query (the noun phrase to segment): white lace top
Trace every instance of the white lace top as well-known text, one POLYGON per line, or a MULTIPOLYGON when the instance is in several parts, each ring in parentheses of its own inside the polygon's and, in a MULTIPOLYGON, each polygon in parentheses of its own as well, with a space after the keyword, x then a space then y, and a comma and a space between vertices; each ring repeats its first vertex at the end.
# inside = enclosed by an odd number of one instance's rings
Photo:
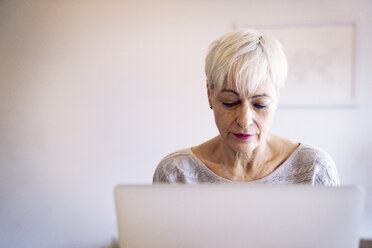
POLYGON ((185 149, 171 154, 165 157, 159 164, 155 172, 153 179, 153 183, 185 183, 189 184, 206 183, 248 183, 288 184, 298 184, 298 183, 315 185, 319 184, 326 185, 339 185, 339 179, 336 167, 333 160, 328 153, 321 149, 305 144, 300 144, 298 148, 294 151, 290 157, 273 172, 267 176, 258 180, 246 182, 237 182, 226 179, 216 174, 211 170, 201 161, 196 157, 190 148, 185 149))

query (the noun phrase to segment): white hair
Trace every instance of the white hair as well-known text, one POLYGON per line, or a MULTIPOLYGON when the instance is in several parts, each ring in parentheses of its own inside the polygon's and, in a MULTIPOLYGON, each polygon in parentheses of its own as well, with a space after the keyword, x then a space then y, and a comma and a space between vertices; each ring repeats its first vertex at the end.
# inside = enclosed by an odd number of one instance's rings
POLYGON ((205 63, 205 71, 207 78, 210 91, 223 86, 228 87, 236 86, 238 90, 248 90, 248 92, 253 92, 263 83, 272 82, 278 92, 284 85, 287 75, 288 66, 286 57, 283 51, 281 43, 277 39, 261 34, 255 30, 240 30, 228 33, 211 43, 208 50, 205 63))

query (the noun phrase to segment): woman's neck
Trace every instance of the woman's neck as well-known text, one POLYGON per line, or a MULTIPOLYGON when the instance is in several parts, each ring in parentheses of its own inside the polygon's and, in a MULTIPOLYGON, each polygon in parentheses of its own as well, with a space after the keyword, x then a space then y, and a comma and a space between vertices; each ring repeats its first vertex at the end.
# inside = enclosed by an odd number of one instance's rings
POLYGON ((216 174, 227 179, 235 181, 250 181, 262 178, 270 174, 280 166, 297 148, 299 144, 279 137, 271 134, 269 134, 262 145, 253 150, 251 153, 239 153, 233 150, 224 143, 220 136, 218 136, 198 146, 192 148, 192 150, 199 159, 216 174))
POLYGON ((274 156, 273 146, 269 144, 270 138, 252 150, 247 152, 238 152, 233 150, 224 143, 219 136, 216 142, 216 149, 213 157, 217 159, 218 163, 222 164, 232 177, 239 181, 243 180, 244 181, 255 180, 263 177, 271 173, 275 168, 271 168, 271 166, 267 166, 270 162, 274 156))

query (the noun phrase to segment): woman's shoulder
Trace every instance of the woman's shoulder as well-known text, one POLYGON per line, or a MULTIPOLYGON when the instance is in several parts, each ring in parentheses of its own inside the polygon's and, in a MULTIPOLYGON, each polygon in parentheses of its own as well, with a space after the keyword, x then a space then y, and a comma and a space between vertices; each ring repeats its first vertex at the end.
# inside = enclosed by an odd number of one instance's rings
POLYGON ((184 148, 186 149, 179 150, 175 152, 173 152, 167 155, 162 159, 160 163, 167 161, 181 159, 181 160, 187 158, 191 157, 192 155, 191 148, 184 148))
POLYGON ((186 148, 172 153, 166 156, 161 160, 156 169, 154 175, 153 179, 153 183, 179 183, 186 182, 187 178, 191 176, 197 168, 199 166, 198 162, 192 152, 190 148, 186 148))
POLYGON ((290 164, 294 167, 301 171, 306 170, 312 172, 312 184, 339 185, 339 179, 336 166, 334 160, 328 152, 321 148, 313 145, 301 143, 291 158, 290 164))
POLYGON ((314 162, 315 160, 320 162, 325 165, 333 163, 333 160, 329 153, 323 149, 319 147, 310 144, 300 143, 300 144, 296 151, 295 152, 295 157, 293 162, 298 163, 303 163, 305 164, 314 162))

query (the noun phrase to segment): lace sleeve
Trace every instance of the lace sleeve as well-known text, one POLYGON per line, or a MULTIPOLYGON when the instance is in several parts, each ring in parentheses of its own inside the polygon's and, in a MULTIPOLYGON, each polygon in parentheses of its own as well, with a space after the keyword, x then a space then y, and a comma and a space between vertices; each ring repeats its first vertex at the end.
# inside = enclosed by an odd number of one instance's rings
POLYGON ((339 186, 340 184, 339 178, 338 174, 337 169, 333 160, 329 154, 323 151, 320 151, 317 155, 317 156, 314 162, 314 169, 313 184, 316 185, 323 184, 321 185, 334 186, 339 186))

